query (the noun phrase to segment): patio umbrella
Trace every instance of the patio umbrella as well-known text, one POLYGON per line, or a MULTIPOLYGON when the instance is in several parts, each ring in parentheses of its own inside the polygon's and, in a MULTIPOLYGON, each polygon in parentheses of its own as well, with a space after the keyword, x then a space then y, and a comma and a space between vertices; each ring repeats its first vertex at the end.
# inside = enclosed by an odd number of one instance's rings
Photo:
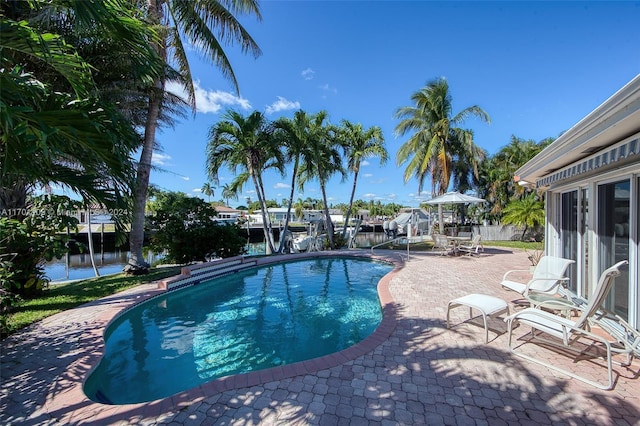
POLYGON ((433 205, 438 205, 439 227, 440 233, 444 233, 444 228, 442 206, 444 204, 463 204, 472 203, 485 202, 486 200, 476 197, 460 193, 461 192, 449 192, 444 194, 427 201, 426 200, 426 204, 433 205))

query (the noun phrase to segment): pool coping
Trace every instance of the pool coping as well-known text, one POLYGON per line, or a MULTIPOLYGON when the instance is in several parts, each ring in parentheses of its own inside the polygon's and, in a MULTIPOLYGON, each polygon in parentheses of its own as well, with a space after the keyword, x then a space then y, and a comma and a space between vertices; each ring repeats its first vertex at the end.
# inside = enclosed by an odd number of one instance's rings
POLYGON ((138 415, 145 416, 159 416, 170 408, 181 409, 212 395, 226 391, 260 385, 265 383, 313 373, 347 363, 373 350, 386 341, 396 328, 397 310, 389 289, 389 284, 398 271, 404 267, 404 259, 398 255, 380 255, 361 250, 355 251, 341 251, 304 253, 287 255, 269 256, 256 258, 256 267, 284 261, 333 256, 363 258, 387 262, 395 268, 380 279, 377 289, 382 311, 382 320, 376 329, 367 337, 354 345, 335 353, 289 364, 255 371, 222 377, 164 398, 143 403, 111 405, 93 401, 86 396, 83 390, 85 380, 97 366, 104 353, 104 333, 110 324, 125 312, 137 305, 150 299, 174 290, 166 290, 166 283, 186 274, 193 269, 202 268, 206 263, 183 268, 182 274, 158 282, 157 287, 133 298, 123 307, 100 318, 105 324, 90 331, 94 334, 100 333, 96 338, 96 344, 82 361, 85 366, 91 366, 82 379, 77 381, 68 391, 58 395, 47 402, 47 411, 54 411, 70 404, 84 406, 95 405, 90 408, 92 419, 96 420, 107 414, 111 419, 119 412, 126 413, 127 418, 138 415))

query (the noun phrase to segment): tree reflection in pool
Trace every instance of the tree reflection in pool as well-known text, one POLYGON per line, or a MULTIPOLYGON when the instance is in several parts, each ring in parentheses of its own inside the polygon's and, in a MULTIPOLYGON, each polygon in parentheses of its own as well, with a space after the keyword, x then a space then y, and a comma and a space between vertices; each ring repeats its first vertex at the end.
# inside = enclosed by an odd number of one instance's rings
POLYGON ((94 401, 111 404, 145 402, 169 396, 221 377, 297 362, 337 352, 355 344, 370 335, 381 322, 382 313, 377 291, 377 282, 393 269, 392 265, 367 259, 347 257, 322 257, 266 265, 250 269, 156 297, 127 311, 110 325, 105 333, 105 355, 85 383, 85 394, 94 401))

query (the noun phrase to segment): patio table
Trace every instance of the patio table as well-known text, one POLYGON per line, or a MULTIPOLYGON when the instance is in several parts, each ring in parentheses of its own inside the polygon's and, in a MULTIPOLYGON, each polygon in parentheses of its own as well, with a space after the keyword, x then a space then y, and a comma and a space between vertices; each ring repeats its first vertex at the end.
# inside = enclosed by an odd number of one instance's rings
POLYGON ((459 252, 459 247, 462 243, 467 242, 471 242, 471 238, 470 237, 462 236, 446 236, 447 240, 452 244, 453 248, 453 254, 455 254, 459 252))

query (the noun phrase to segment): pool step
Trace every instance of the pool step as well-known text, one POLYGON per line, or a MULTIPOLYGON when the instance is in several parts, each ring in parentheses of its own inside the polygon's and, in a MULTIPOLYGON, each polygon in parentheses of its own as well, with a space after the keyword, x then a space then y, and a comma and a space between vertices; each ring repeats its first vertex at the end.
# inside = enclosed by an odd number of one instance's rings
POLYGON ((172 290, 186 286, 196 284, 217 277, 225 275, 256 266, 258 262, 254 259, 248 258, 231 258, 191 266, 182 268, 181 275, 170 278, 159 282, 159 288, 167 290, 172 290))

